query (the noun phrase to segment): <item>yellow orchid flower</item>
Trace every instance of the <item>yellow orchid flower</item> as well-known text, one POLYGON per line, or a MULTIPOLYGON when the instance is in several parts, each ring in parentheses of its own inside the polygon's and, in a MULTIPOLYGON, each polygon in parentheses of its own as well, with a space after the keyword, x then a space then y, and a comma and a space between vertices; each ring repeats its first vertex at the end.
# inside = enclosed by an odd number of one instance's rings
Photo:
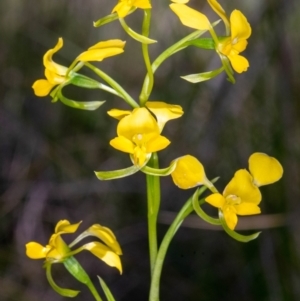
POLYGON ((30 242, 26 244, 26 255, 32 259, 41 259, 45 257, 46 263, 50 264, 60 262, 62 262, 68 258, 84 250, 87 250, 103 261, 108 265, 112 267, 116 267, 122 274, 122 265, 119 257, 122 253, 121 249, 114 235, 111 230, 98 224, 93 225, 76 238, 71 244, 67 245, 62 238, 61 235, 66 234, 70 234, 76 232, 81 222, 74 224, 70 224, 70 222, 66 220, 61 220, 56 225, 54 234, 50 238, 48 243, 45 247, 36 242, 30 242), (86 244, 74 250, 70 248, 87 236, 93 236, 102 240, 105 244, 95 241, 86 244))
POLYGON ((233 68, 237 73, 241 73, 247 70, 249 66, 248 59, 238 54, 245 50, 248 43, 247 40, 251 34, 251 27, 246 18, 239 10, 234 10, 231 14, 229 20, 224 10, 220 4, 215 0, 208 0, 209 4, 212 8, 222 19, 225 25, 227 37, 220 39, 216 47, 219 52, 224 55, 228 58, 233 68))
MULTIPOLYGON (((167 147, 171 143, 168 139, 160 135, 160 129, 155 119, 146 108, 136 108, 131 112, 120 120, 117 127, 117 134, 118 136, 110 141, 110 145, 119 150, 132 155, 134 160, 135 165, 143 166, 149 156, 150 157, 151 153, 161 150, 167 147)), ((107 113, 111 116, 115 114, 110 111, 107 113)))
POLYGON ((223 55, 227 56, 233 68, 237 73, 241 73, 248 70, 249 63, 247 59, 239 54, 245 50, 248 43, 247 40, 251 34, 251 28, 245 16, 238 10, 234 10, 230 16, 230 28, 231 36, 220 40, 217 46, 217 50, 223 55))
MULTIPOLYGON (((40 97, 47 96, 54 87, 58 85, 66 83, 71 75, 67 76, 68 68, 56 63, 52 60, 52 56, 59 50, 63 47, 63 39, 59 38, 57 43, 55 47, 47 51, 43 58, 43 62, 45 69, 45 75, 46 79, 40 79, 34 82, 33 87, 35 95, 40 97)), ((80 61, 84 62, 89 61, 101 61, 105 58, 119 54, 124 51, 125 42, 120 40, 110 40, 106 41, 100 42, 91 47, 86 51, 82 53, 76 58, 71 66, 75 67, 76 63, 80 61)))
POLYGON ((113 8, 112 13, 117 12, 119 18, 123 18, 126 17, 130 10, 133 8, 150 9, 151 7, 150 1, 148 0, 119 0, 117 5, 113 8))
POLYGON ((220 16, 224 23, 226 28, 227 37, 218 38, 211 24, 205 15, 185 5, 189 1, 179 0, 173 0, 174 3, 169 6, 179 18, 184 25, 194 29, 203 30, 209 30, 214 40, 216 49, 220 56, 224 56, 228 58, 233 68, 237 73, 241 73, 247 70, 249 63, 247 59, 239 54, 244 51, 247 45, 247 40, 251 34, 251 28, 246 18, 239 10, 235 10, 232 12, 229 20, 224 10, 216 0, 208 0, 208 2, 214 11, 220 16))
POLYGON ((54 86, 58 85, 64 82, 66 79, 67 68, 54 62, 52 59, 53 54, 55 53, 63 47, 63 39, 59 38, 56 46, 52 49, 48 50, 45 54, 43 58, 43 63, 45 67, 45 75, 46 79, 40 79, 34 82, 32 87, 36 96, 41 96, 39 97, 47 96, 50 92, 54 86))
POLYGON ((215 193, 207 197, 205 201, 215 207, 219 208, 223 212, 225 220, 229 228, 232 230, 235 228, 238 220, 237 215, 249 215, 256 214, 260 213, 260 209, 258 206, 261 200, 261 195, 258 187, 253 184, 253 179, 249 172, 244 169, 241 169, 236 172, 233 178, 226 187, 222 195, 219 193, 215 193))
POLYGON ((190 155, 185 155, 185 156, 178 158, 170 163, 172 164, 176 160, 176 166, 174 170, 171 174, 172 179, 177 186, 182 189, 189 189, 197 186, 204 185, 211 187, 212 185, 206 177, 204 168, 202 164, 194 157, 190 155))
POLYGON ((253 153, 249 159, 249 167, 251 174, 246 170, 242 169, 237 171, 232 179, 224 189, 223 194, 215 193, 207 197, 205 201, 213 206, 222 210, 226 223, 231 230, 235 228, 238 220, 237 215, 249 215, 258 214, 261 212, 259 206, 258 206, 261 201, 261 194, 258 186, 270 184, 279 180, 283 173, 282 165, 274 158, 262 153, 253 153))

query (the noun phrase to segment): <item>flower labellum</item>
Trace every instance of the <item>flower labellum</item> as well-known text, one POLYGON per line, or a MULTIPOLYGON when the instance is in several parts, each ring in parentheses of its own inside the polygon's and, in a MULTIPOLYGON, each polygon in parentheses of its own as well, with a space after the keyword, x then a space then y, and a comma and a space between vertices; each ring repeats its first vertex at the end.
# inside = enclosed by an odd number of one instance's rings
POLYGON ((117 133, 118 137, 115 138, 110 141, 110 145, 119 150, 129 154, 133 155, 135 165, 143 166, 146 161, 147 157, 152 153, 163 149, 167 147, 170 143, 168 139, 160 135, 160 130, 156 120, 146 108, 135 108, 129 115, 123 114, 126 116, 121 119, 117 127, 117 133))

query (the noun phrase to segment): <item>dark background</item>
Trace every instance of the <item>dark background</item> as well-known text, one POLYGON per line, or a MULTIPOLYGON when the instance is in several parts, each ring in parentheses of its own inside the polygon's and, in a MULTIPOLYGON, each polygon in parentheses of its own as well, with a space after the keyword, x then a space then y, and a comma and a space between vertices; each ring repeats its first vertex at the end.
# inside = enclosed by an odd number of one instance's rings
MULTIPOLYGON (((107 100, 105 105, 93 112, 72 109, 59 102, 52 105, 50 97, 38 98, 33 94, 32 83, 43 76, 42 58, 45 52, 56 44, 58 37, 64 37, 64 48, 53 57, 55 61, 68 66, 79 53, 101 40, 116 38, 127 39, 125 53, 97 64, 121 84, 137 100, 145 72, 139 44, 126 35, 117 21, 99 28, 93 28, 93 22, 111 12, 115 2, 106 0, 0 0, 0 165, 0 301, 42 301, 64 300, 48 286, 41 261, 32 261, 25 256, 25 242, 34 241, 46 244, 58 220, 67 219, 74 223, 83 220, 82 231, 93 223, 99 223, 111 228, 115 233, 123 249, 122 259, 124 271, 122 276, 86 252, 77 257, 98 285, 96 275, 100 275, 110 287, 118 301, 147 300, 149 285, 149 273, 146 213, 145 176, 141 173, 115 181, 101 182, 96 179, 92 170, 108 170, 126 167, 131 164, 128 156, 110 147, 108 143, 115 136, 117 122, 106 115, 106 111, 112 108, 129 108, 118 99, 104 92, 75 89, 66 90, 67 96, 83 100, 107 100)), ((245 14, 252 26, 253 32, 244 55, 249 59, 250 67, 247 72, 236 76, 236 85, 229 84, 223 74, 206 83, 193 85, 181 79, 181 75, 209 71, 221 65, 217 53, 191 48, 175 55, 163 64, 156 74, 152 99, 181 105, 185 112, 184 116, 167 124, 163 134, 173 142, 168 148, 160 152, 161 166, 166 166, 174 159, 188 153, 199 158, 204 165, 209 178, 220 176, 217 187, 222 191, 237 169, 246 168, 249 155, 256 151, 265 152, 279 159, 284 168, 284 176, 277 184, 262 187, 263 201, 261 205, 263 215, 241 218, 238 225, 249 233, 262 229, 262 233, 258 239, 247 244, 237 242, 218 229, 212 231, 195 215, 191 216, 175 236, 165 262, 161 287, 161 300, 186 300, 191 301, 232 300, 258 301, 300 300, 299 228, 300 194, 300 115, 299 32, 300 6, 298 1, 253 0, 249 1, 232 1, 225 7, 228 12, 236 8, 245 14)), ((168 8, 169 1, 153 1, 153 18, 151 37, 160 42, 149 47, 152 59, 169 46, 190 32, 168 8)), ((160 240, 177 212, 194 190, 179 191, 169 177, 162 179, 162 199, 159 232, 160 240)), ((63 287, 81 289, 83 293, 74 300, 92 300, 87 290, 68 275, 61 264, 53 268, 54 280, 63 287)), ((126 19, 130 26, 140 33, 142 12, 137 11, 126 19)), ((204 1, 195 1, 190 4, 208 15, 213 22, 217 17, 204 1)), ((224 29, 221 23, 217 30, 222 35, 224 29)), ((204 207, 213 215, 217 211, 204 207)))

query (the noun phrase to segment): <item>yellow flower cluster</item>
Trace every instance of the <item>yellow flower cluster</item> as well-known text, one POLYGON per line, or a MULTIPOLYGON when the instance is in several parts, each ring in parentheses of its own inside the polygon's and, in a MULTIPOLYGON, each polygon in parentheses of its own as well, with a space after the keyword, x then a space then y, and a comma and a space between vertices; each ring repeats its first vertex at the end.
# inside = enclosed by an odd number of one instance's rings
MULTIPOLYGON (((263 153, 253 153, 249 159, 249 172, 245 169, 241 169, 237 171, 232 179, 225 188, 222 194, 218 193, 214 193, 204 199, 206 202, 222 211, 226 222, 229 228, 233 230, 236 226, 238 220, 237 215, 251 215, 260 213, 259 204, 262 198, 259 188, 261 186, 271 184, 277 181, 282 177, 283 169, 278 160, 263 153)), ((177 159, 177 166, 171 175, 174 182, 180 189, 188 189, 197 186, 204 185, 211 189, 212 184, 207 180, 203 166, 195 157, 188 155, 177 159)))

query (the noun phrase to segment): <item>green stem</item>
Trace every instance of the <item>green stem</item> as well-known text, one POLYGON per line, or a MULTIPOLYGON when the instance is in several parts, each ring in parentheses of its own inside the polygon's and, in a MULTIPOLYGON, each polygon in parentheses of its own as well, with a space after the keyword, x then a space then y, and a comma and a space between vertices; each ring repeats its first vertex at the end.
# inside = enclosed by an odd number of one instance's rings
MULTIPOLYGON (((147 187, 148 214, 148 234, 149 244, 150 262, 151 274, 152 276, 154 265, 156 260, 157 252, 157 217, 160 205, 160 177, 151 175, 146 175, 147 187)), ((159 168, 159 165, 157 153, 153 153, 147 165, 154 168, 159 168)))
POLYGON ((151 284, 150 291, 149 301, 159 301, 160 281, 161 274, 164 261, 169 245, 176 232, 186 216, 190 214, 193 210, 192 201, 192 196, 185 204, 173 222, 165 235, 158 252, 153 272, 151 284))
POLYGON ((133 98, 121 87, 118 83, 105 73, 96 67, 91 64, 87 62, 86 61, 85 65, 94 72, 105 81, 114 89, 123 96, 124 100, 131 106, 134 108, 138 108, 139 106, 133 98))
MULTIPOLYGON (((172 239, 176 233, 184 219, 193 211, 193 207, 192 203, 193 197, 192 195, 186 202, 178 214, 166 233, 161 243, 159 250, 157 254, 156 260, 153 272, 150 290, 149 301, 159 301, 160 281, 161 274, 164 261, 168 248, 172 239)), ((199 196, 207 189, 204 185, 203 187, 194 193, 198 193, 199 196)))
POLYGON ((148 89, 153 83, 150 82, 153 81, 153 75, 159 66, 169 57, 173 54, 177 52, 175 51, 180 48, 183 44, 190 40, 197 38, 204 31, 195 31, 179 41, 167 49, 156 58, 151 67, 151 72, 148 71, 144 80, 142 91, 140 98, 141 101, 141 98, 149 99, 147 98, 150 96, 149 91, 151 92, 152 91, 148 89))
POLYGON ((183 45, 187 42, 196 38, 204 32, 200 30, 198 30, 188 35, 174 44, 168 48, 158 56, 155 60, 152 65, 152 69, 154 73, 160 65, 169 57, 177 52, 177 50, 183 46, 185 49, 186 46, 184 46, 183 45))
POLYGON ((103 301, 99 294, 98 293, 95 287, 91 281, 87 282, 89 283, 86 283, 87 286, 91 292, 94 297, 96 301, 103 301))
POLYGON ((219 45, 219 41, 218 37, 215 32, 213 28, 214 27, 210 25, 209 27, 209 31, 214 41, 216 49, 217 49, 218 45, 219 45))
MULTIPOLYGON (((152 64, 152 73, 154 74, 157 69, 165 60, 178 51, 187 47, 188 46, 187 42, 193 40, 197 38, 206 32, 206 30, 197 30, 188 35, 174 44, 168 48, 158 56, 152 64)), ((143 87, 142 91, 146 91, 146 87, 149 85, 150 79, 149 74, 147 73, 144 80, 143 87)), ((212 34, 215 42, 218 41, 218 40, 212 28, 218 24, 220 20, 215 22, 214 22, 209 30, 212 34)), ((147 98, 150 95, 146 95, 147 98)))
POLYGON ((80 70, 84 65, 84 63, 82 62, 80 62, 75 59, 72 63, 67 70, 66 75, 67 78, 68 76, 71 72, 76 72, 80 70))
MULTIPOLYGON (((140 102, 141 106, 145 106, 144 105, 147 101, 150 95, 153 88, 154 80, 154 78, 149 55, 148 44, 142 43, 142 51, 147 71, 148 80, 147 85, 143 85, 143 87, 140 96, 140 102)), ((149 36, 151 17, 151 9, 145 9, 144 12, 144 17, 142 29, 142 35, 147 37, 149 36)))

